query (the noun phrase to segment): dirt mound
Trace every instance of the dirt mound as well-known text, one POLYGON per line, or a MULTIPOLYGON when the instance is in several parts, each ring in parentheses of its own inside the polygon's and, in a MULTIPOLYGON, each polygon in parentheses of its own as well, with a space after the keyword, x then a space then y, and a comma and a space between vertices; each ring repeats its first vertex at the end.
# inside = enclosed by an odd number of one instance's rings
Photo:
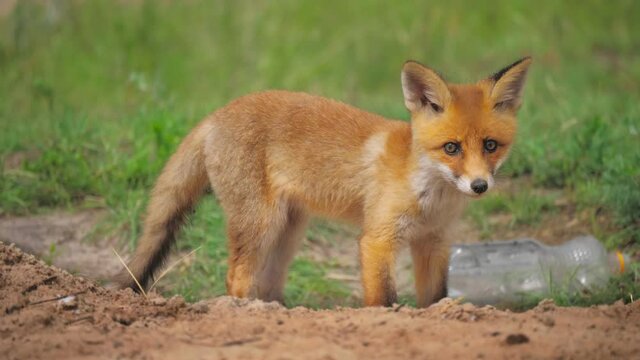
POLYGON ((448 298, 427 309, 412 309, 404 307, 324 310, 318 311, 301 308, 287 309, 277 304, 223 297, 188 305, 179 297, 167 299, 154 295, 147 299, 130 291, 113 291, 44 263, 12 246, 0 243, 0 351, 6 359, 67 358, 73 357, 106 358, 277 358, 282 359, 311 358, 336 359, 362 357, 379 358, 551 358, 630 358, 640 354, 640 303, 582 308, 560 308, 548 301, 533 309, 522 314, 459 303, 448 298))

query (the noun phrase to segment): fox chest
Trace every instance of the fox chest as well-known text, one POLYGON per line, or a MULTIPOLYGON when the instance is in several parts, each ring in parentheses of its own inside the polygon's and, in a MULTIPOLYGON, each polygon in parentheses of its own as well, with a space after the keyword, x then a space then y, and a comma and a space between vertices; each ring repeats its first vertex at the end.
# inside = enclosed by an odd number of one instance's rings
POLYGON ((403 214, 396 220, 396 237, 401 243, 406 243, 436 236, 440 237, 445 235, 458 221, 466 205, 465 199, 456 197, 445 199, 441 199, 435 203, 433 199, 418 199, 420 207, 420 211, 416 214, 403 214))

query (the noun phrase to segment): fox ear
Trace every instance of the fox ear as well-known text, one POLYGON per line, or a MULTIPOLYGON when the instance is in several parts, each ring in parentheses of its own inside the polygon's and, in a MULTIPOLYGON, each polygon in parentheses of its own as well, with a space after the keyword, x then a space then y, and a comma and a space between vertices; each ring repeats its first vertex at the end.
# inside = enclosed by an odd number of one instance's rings
POLYGON ((445 81, 434 71, 423 65, 414 61, 408 61, 404 64, 401 76, 402 87, 405 101, 405 105, 409 111, 414 112, 424 109, 433 113, 441 113, 449 103, 451 95, 445 81))
POLYGON ((532 61, 531 57, 525 57, 502 69, 491 76, 488 80, 493 84, 491 92, 491 97, 494 109, 517 111, 521 104, 522 93, 528 69, 532 61))

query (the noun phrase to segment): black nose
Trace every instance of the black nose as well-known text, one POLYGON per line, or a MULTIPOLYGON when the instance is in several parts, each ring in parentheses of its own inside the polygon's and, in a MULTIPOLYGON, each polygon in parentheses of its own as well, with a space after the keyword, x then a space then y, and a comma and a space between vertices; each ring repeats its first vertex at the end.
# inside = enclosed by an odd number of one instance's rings
POLYGON ((488 189, 488 185, 486 181, 482 179, 476 179, 471 182, 471 188, 475 193, 479 194, 483 193, 488 189))

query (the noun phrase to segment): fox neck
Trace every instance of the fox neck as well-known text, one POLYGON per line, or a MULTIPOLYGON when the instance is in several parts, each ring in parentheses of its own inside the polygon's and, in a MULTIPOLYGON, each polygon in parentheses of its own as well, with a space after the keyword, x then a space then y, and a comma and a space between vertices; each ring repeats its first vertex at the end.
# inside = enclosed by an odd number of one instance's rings
POLYGON ((453 179, 449 179, 450 173, 444 166, 431 159, 413 144, 410 158, 409 185, 413 194, 416 198, 418 207, 425 218, 432 220, 438 220, 443 223, 447 223, 460 215, 468 202, 468 198, 453 186, 453 179))

